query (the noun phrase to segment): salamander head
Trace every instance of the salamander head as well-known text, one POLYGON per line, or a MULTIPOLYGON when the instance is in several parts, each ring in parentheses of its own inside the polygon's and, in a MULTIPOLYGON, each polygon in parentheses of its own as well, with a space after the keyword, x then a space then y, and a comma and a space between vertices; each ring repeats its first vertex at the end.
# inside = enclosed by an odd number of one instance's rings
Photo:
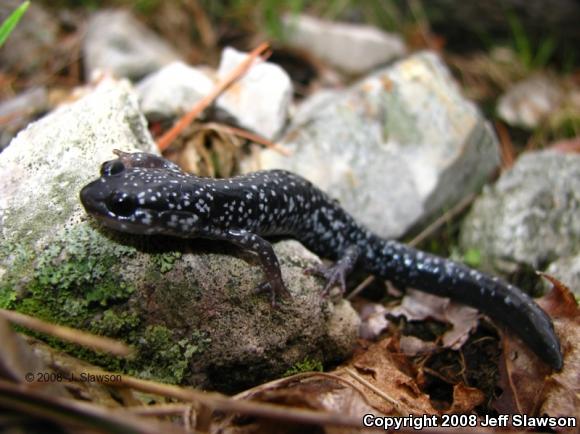
POLYGON ((190 194, 184 186, 191 187, 197 178, 177 170, 155 167, 127 167, 121 158, 103 163, 101 167, 101 177, 85 186, 80 193, 80 199, 87 212, 96 218, 106 226, 119 231, 140 234, 161 234, 185 237, 193 237, 202 220, 207 220, 203 214, 190 207, 190 194))

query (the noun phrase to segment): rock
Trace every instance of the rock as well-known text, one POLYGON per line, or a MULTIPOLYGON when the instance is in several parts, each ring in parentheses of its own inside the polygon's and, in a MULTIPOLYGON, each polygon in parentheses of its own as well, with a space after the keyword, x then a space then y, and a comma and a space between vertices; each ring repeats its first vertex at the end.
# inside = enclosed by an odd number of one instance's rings
POLYGON ((401 57, 405 54, 406 50, 404 42, 398 35, 384 32, 373 26, 331 22, 304 15, 286 15, 284 19, 285 41, 290 46, 307 50, 328 63, 350 74, 363 74, 394 59, 401 57))
MULTIPOLYGON (((44 67, 53 58, 58 29, 57 21, 39 2, 31 2, 27 10, 0 50, 0 71, 15 71, 19 73, 33 73, 44 67)), ((23 2, 19 0, 3 0, 0 4, 0 24, 23 2)))
POLYGON ((524 80, 516 84, 500 97, 498 103, 498 115, 509 124, 515 126, 519 126, 531 129, 535 128, 553 112, 557 110, 563 100, 563 93, 555 80, 544 76, 536 76, 524 80))
MULTIPOLYGON (((580 254, 576 254, 575 256, 564 257, 552 262, 546 270, 546 273, 555 277, 568 287, 578 300, 580 296, 580 254)), ((547 283, 547 287, 551 287, 551 283, 547 283)))
POLYGON ((88 23, 86 36, 83 45, 85 76, 90 77, 95 71, 100 70, 112 73, 115 77, 125 77, 135 80, 139 79, 169 63, 179 59, 179 55, 164 41, 158 36, 139 22, 127 10, 103 10, 93 14, 88 23))
POLYGON ((214 86, 214 81, 203 71, 178 61, 170 64, 144 78, 136 87, 138 93, 141 108, 148 119, 173 118, 188 112, 193 106, 197 102, 211 91, 214 86))
POLYGON ((296 172, 309 179, 338 200, 357 220, 384 237, 399 237, 411 228, 458 201, 483 183, 499 162, 497 142, 493 133, 474 105, 462 97, 448 71, 434 54, 422 53, 411 57, 364 79, 337 96, 327 95, 299 110, 299 122, 293 122, 281 142, 292 154, 289 158, 269 149, 257 152, 255 158, 244 163, 244 170, 282 168, 296 172))
MULTIPOLYGON (((217 106, 232 115, 240 125, 253 131, 269 139, 274 139, 284 126, 286 122, 293 92, 291 81, 287 73, 277 65, 267 62, 263 62, 254 66, 239 80, 232 85, 217 99, 217 106)), ((246 58, 247 54, 236 50, 228 46, 223 51, 217 75, 220 80, 246 58)))
POLYGON ((48 239, 53 239, 55 230, 66 225, 75 209, 80 216, 78 189, 96 175, 96 170, 103 161, 112 158, 111 150, 117 147, 132 150, 139 148, 150 151, 155 149, 143 118, 138 111, 136 99, 126 83, 116 84, 106 81, 96 92, 74 104, 63 106, 21 131, 0 156, 0 172, 4 181, 0 186, 0 225, 3 237, 8 243, 20 240, 45 245, 48 239))
POLYGON ((463 250, 476 249, 480 251, 484 267, 505 274, 512 273, 526 266, 541 270, 553 261, 576 254, 580 251, 580 171, 580 155, 544 151, 526 153, 519 158, 511 170, 503 174, 494 186, 486 190, 478 199, 463 224, 460 241, 463 250))
POLYGON ((33 116, 45 111, 48 107, 48 94, 45 87, 34 87, 10 99, 4 101, 0 103, 0 119, 3 119, 2 124, 2 128, 0 131, 0 151, 4 149, 18 132, 28 124, 33 116))
POLYGON ((0 156, 0 305, 52 321, 120 339, 136 347, 136 358, 124 361, 83 350, 76 353, 93 363, 147 378, 231 391, 277 376, 307 358, 323 362, 341 359, 350 352, 357 336, 358 318, 346 301, 335 305, 319 296, 323 282, 303 273, 304 268, 319 261, 296 241, 278 242, 274 247, 282 266, 283 277, 293 297, 274 310, 265 294, 254 294, 254 289, 263 279, 262 270, 255 256, 226 244, 211 242, 131 236, 106 230, 85 214, 77 195, 82 186, 97 176, 100 164, 111 157, 113 148, 154 152, 154 145, 138 107, 136 96, 126 82, 118 83, 105 81, 92 93, 75 103, 57 110, 23 130, 0 156))

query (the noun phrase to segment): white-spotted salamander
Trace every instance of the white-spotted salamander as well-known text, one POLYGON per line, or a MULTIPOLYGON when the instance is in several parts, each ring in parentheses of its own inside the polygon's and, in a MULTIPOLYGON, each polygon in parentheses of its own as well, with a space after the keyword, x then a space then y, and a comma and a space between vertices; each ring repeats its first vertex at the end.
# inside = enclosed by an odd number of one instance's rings
POLYGON ((155 155, 143 153, 127 153, 116 151, 118 158, 102 164, 100 177, 83 188, 79 196, 87 212, 109 227, 120 231, 139 234, 158 234, 189 238, 196 237, 229 241, 258 255, 267 279, 259 287, 270 292, 273 300, 288 293, 282 280, 278 261, 271 244, 262 237, 281 235, 295 238, 316 254, 337 261, 333 267, 318 270, 327 278, 326 293, 334 284, 344 289, 345 276, 356 266, 398 285, 409 286, 472 306, 511 329, 541 358, 554 368, 560 370, 563 362, 559 343, 550 318, 529 296, 510 284, 455 262, 416 250, 395 241, 382 239, 358 224, 338 203, 308 181, 295 174, 280 170, 263 171, 227 179, 202 178, 184 172, 175 164, 155 155))

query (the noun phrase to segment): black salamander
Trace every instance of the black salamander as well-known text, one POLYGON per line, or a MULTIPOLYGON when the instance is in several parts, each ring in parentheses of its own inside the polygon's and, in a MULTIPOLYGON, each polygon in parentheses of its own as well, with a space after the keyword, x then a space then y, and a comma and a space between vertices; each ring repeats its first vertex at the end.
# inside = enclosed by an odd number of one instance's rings
POLYGON ((117 159, 102 163, 100 177, 83 188, 80 194, 81 201, 88 213, 94 216, 106 226, 120 231, 138 234, 159 234, 187 238, 204 238, 228 241, 255 253, 259 257, 266 279, 258 289, 270 291, 272 300, 289 295, 283 282, 278 261, 271 244, 262 237, 281 235, 295 238, 316 254, 336 261, 334 266, 316 270, 327 279, 325 292, 337 284, 344 290, 345 276, 356 266, 398 285, 409 286, 472 306, 513 331, 542 359, 555 369, 561 369, 563 361, 559 343, 550 318, 528 295, 508 283, 455 262, 413 249, 396 241, 382 239, 358 224, 338 203, 308 181, 297 175, 283 170, 262 171, 227 179, 202 178, 184 172, 175 164, 155 155, 143 153, 127 153, 116 151, 117 159))

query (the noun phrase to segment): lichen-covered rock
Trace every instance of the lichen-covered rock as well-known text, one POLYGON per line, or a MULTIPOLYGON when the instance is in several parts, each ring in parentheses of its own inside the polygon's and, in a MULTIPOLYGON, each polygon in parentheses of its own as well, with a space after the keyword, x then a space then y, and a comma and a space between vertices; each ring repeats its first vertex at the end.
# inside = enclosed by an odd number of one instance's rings
POLYGON ((347 303, 335 305, 319 296, 321 281, 303 274, 303 269, 318 259, 295 241, 277 242, 275 249, 282 265, 283 277, 293 298, 284 302, 279 309, 272 309, 267 296, 252 292, 264 277, 255 256, 228 245, 209 242, 132 236, 105 230, 84 212, 78 198, 80 187, 96 177, 101 163, 113 157, 112 149, 154 151, 154 145, 138 108, 137 99, 127 82, 104 82, 92 93, 75 103, 57 110, 22 131, 0 156, 0 301, 0 305, 49 320, 118 338, 136 347, 136 357, 128 361, 76 349, 77 353, 93 362, 141 376, 165 381, 232 390, 278 375, 306 359, 324 362, 344 357, 351 349, 357 334, 358 318, 347 303))
POLYGON ((463 98, 445 66, 435 54, 423 53, 408 58, 370 76, 341 93, 328 94, 307 105, 280 141, 291 153, 290 158, 268 149, 256 153, 256 158, 245 163, 245 170, 280 168, 291 170, 307 178, 337 199, 356 219, 384 237, 398 237, 479 187, 499 164, 499 156, 496 138, 475 105, 463 98))
POLYGON ((547 151, 526 153, 519 158, 513 168, 502 175, 495 185, 488 189, 484 193, 476 202, 463 224, 460 241, 462 249, 475 249, 480 250, 483 266, 496 272, 512 273, 525 266, 541 270, 554 261, 580 252, 580 156, 547 151))

